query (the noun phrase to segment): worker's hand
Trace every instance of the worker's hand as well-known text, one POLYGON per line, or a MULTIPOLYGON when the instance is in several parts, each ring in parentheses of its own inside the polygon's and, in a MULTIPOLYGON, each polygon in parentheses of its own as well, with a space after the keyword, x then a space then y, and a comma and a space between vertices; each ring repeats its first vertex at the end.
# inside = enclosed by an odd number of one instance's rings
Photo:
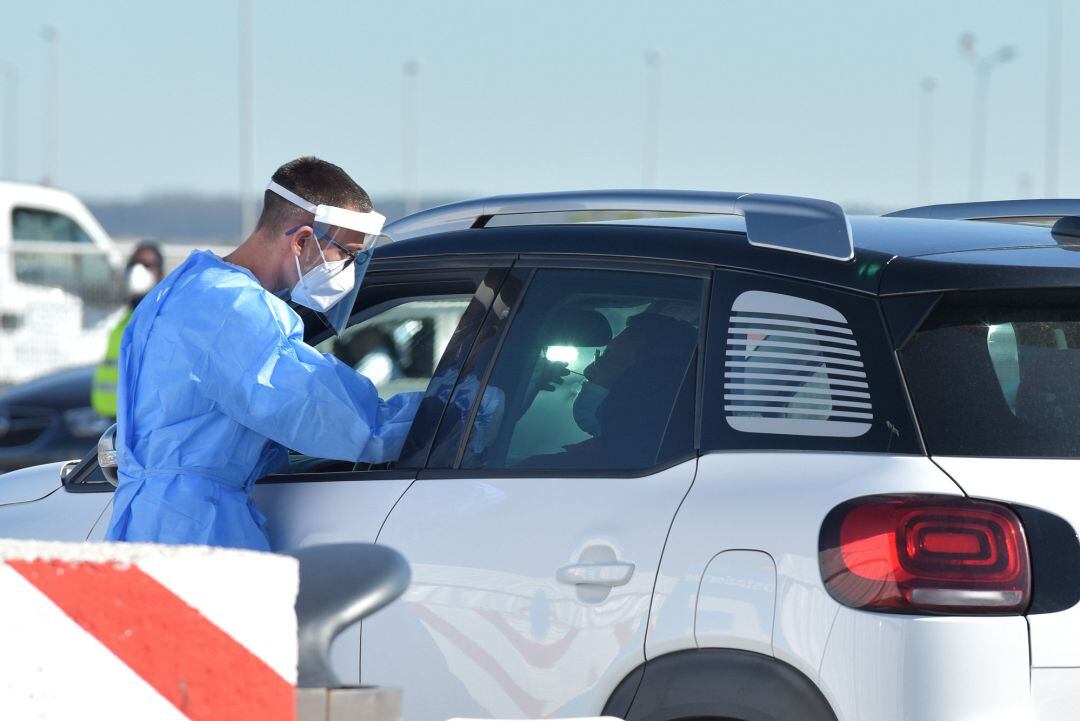
POLYGON ((567 362, 558 362, 541 359, 534 370, 531 385, 535 392, 546 391, 554 391, 556 387, 564 382, 564 378, 570 373, 567 362))

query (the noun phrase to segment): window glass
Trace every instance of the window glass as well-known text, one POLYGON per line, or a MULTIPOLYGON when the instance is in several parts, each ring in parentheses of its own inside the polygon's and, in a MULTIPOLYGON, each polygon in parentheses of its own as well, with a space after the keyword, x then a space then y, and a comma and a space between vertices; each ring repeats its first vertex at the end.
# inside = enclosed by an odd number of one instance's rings
POLYGON ((1080 372, 1080 309, 1068 298, 1038 293, 947 298, 899 355, 930 451, 937 454, 1006 457, 1080 457, 1080 385, 1074 381, 1080 372))
POLYGON ((52 211, 24 208, 15 208, 12 213, 12 236, 15 241, 48 241, 86 243, 92 243, 91 237, 74 220, 66 216, 52 211))
POLYGON ((463 459, 461 468, 574 469, 616 469, 647 468, 692 450, 692 402, 680 402, 685 384, 694 382, 693 360, 698 342, 703 283, 700 279, 647 273, 550 269, 538 271, 510 328, 491 375, 484 398, 500 405, 499 413, 478 412, 463 459))
POLYGON ((319 351, 333 355, 373 382, 381 398, 386 399, 399 393, 426 390, 437 366, 472 296, 460 295, 444 298, 407 301, 394 306, 346 329, 340 336, 328 339, 318 345, 319 351))
POLYGON ((872 429, 873 414, 870 390, 857 338, 843 314, 828 305, 792 295, 753 290, 742 293, 734 301, 730 314, 725 366, 724 398, 725 416, 729 426, 739 432, 827 437, 858 437, 872 429))
POLYGON ((38 209, 16 208, 12 211, 13 240, 18 243, 13 252, 15 275, 19 282, 62 289, 80 297, 85 304, 84 324, 96 322, 113 310, 121 300, 121 285, 105 253, 95 248, 90 237, 73 219, 58 213, 38 209), (44 243, 77 243, 71 250, 44 243), (44 245, 35 246, 39 242, 44 245))

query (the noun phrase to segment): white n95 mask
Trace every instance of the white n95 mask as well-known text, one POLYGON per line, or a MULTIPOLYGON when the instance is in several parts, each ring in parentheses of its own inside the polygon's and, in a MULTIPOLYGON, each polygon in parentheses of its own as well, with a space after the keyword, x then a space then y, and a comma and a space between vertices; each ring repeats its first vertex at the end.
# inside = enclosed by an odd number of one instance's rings
POLYGON ((311 240, 318 248, 323 261, 306 273, 302 272, 298 257, 294 257, 298 278, 290 293, 290 297, 294 302, 322 313, 326 312, 352 291, 356 280, 356 275, 353 269, 347 267, 349 259, 327 261, 317 238, 313 236, 311 240))
POLYGON ((141 263, 134 263, 127 270, 125 276, 125 283, 127 292, 129 297, 133 297, 140 298, 144 296, 153 288, 156 283, 156 278, 151 270, 141 263))

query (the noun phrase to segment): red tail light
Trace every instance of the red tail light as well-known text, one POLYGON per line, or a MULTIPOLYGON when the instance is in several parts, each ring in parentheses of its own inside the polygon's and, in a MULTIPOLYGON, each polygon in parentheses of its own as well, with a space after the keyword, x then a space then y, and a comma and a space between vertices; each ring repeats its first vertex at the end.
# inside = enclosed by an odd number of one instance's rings
POLYGON ((998 504, 941 496, 870 496, 843 503, 830 512, 823 523, 819 543, 821 572, 827 589, 837 601, 856 608, 897 613, 1018 613, 1027 608, 1031 593, 1030 561, 1023 526, 1013 511, 998 504))

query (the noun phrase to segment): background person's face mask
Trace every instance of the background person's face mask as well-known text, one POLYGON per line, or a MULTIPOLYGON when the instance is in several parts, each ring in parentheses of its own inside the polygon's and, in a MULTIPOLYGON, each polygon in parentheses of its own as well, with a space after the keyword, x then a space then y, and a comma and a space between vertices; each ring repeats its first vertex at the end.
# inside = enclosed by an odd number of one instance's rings
POLYGON ((134 263, 127 270, 125 274, 125 285, 128 298, 132 308, 156 286, 157 278, 151 270, 141 263, 134 263))

